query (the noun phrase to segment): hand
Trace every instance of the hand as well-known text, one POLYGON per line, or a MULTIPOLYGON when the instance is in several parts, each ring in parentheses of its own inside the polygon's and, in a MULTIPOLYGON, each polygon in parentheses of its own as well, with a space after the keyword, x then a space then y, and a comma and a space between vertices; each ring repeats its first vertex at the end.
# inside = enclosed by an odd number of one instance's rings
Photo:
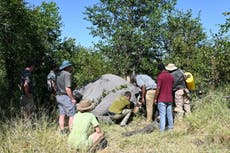
POLYGON ((137 102, 136 107, 138 107, 142 105, 142 103, 141 102, 137 102))
POLYGON ((145 104, 145 100, 143 98, 141 101, 142 104, 145 104))
POLYGON ((156 104, 157 103, 157 99, 154 98, 153 100, 153 104, 156 104))
POLYGON ((72 103, 75 104, 76 104, 76 100, 75 99, 71 99, 72 103))

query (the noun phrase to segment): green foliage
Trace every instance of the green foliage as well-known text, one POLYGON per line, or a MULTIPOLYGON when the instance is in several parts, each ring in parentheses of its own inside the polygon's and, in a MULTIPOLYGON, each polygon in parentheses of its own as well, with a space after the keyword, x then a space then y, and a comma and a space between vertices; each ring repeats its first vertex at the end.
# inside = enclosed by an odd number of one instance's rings
POLYGON ((113 73, 114 71, 112 67, 111 69, 111 63, 105 61, 104 57, 101 53, 95 52, 90 51, 82 47, 79 47, 71 58, 75 65, 74 78, 78 87, 85 85, 90 82, 95 80, 102 75, 108 73, 113 73))
MULTIPOLYGON (((129 137, 123 137, 120 133, 143 128, 145 125, 144 119, 139 116, 134 117, 127 127, 124 128, 114 124, 108 125, 100 123, 101 128, 105 133, 106 139, 108 140, 109 146, 101 152, 112 152, 110 153, 125 152, 146 152, 180 152, 184 153, 191 152, 195 153, 206 152, 215 152, 228 153, 230 144, 229 130, 230 120, 229 107, 228 109, 226 99, 221 98, 226 94, 226 92, 214 91, 202 99, 193 99, 193 103, 195 103, 191 116, 186 117, 181 124, 175 124, 173 131, 162 133, 156 130, 149 134, 139 134, 129 137)), ((39 152, 48 153, 52 152, 59 153, 68 153, 75 152, 68 148, 67 140, 68 136, 61 136, 57 128, 56 123, 49 120, 45 113, 41 118, 37 119, 24 121, 19 118, 16 118, 0 124, 0 137, 1 141, 0 148, 0 152, 4 153, 11 152, 9 153, 28 152, 39 152)))
POLYGON ((229 113, 228 101, 224 98, 225 93, 221 88, 221 91, 217 91, 211 92, 205 97, 201 99, 197 99, 196 98, 194 106, 195 105, 193 113, 187 120, 189 124, 189 127, 188 132, 194 134, 199 132, 200 133, 205 137, 205 141, 209 142, 207 143, 218 144, 229 145, 227 141, 230 139, 229 134, 230 134, 228 128, 230 118, 229 113))
POLYGON ((76 87, 80 87, 92 81, 93 81, 102 75, 107 73, 111 73, 115 72, 113 68, 111 68, 111 64, 110 62, 105 60, 105 59, 102 53, 92 51, 92 50, 86 48, 79 45, 74 45, 76 44, 75 39, 73 39, 69 38, 68 40, 66 37, 59 47, 58 50, 54 56, 58 59, 60 63, 64 60, 69 60, 74 63, 74 70, 73 75, 74 83, 76 87))
POLYGON ((203 40, 204 41, 206 37, 204 32, 203 31, 202 26, 200 22, 200 17, 192 18, 192 11, 190 10, 186 12, 178 11, 176 11, 168 16, 168 21, 166 31, 167 29, 167 40, 165 44, 166 49, 168 53, 169 59, 167 59, 173 63, 174 63, 180 67, 182 67, 186 70, 190 71, 192 70, 196 70, 197 64, 198 64, 196 58, 199 57, 200 52, 201 52, 200 48, 203 44, 203 40))
POLYGON ((134 1, 122 0, 113 0, 111 1, 100 1, 100 3, 96 4, 92 7, 88 7, 85 13, 87 15, 86 19, 92 22, 91 33, 93 36, 97 36, 101 38, 101 42, 98 43, 97 46, 106 56, 110 60, 113 62, 113 66, 117 68, 118 74, 123 75, 129 71, 142 71, 140 67, 143 58, 147 58, 150 65, 154 60, 158 60, 159 56, 161 52, 162 33, 164 32, 163 28, 164 16, 174 8, 175 2, 174 0, 158 1, 147 0, 145 1, 138 0, 134 1))
MULTIPOLYGON (((2 67, 5 74, 1 76, 5 77, 4 85, 6 93, 4 93, 4 101, 8 101, 8 103, 11 101, 17 106, 19 103, 19 94, 18 89, 19 73, 25 68, 25 64, 27 60, 32 60, 36 62, 37 66, 34 77, 35 82, 34 93, 37 98, 39 104, 46 102, 45 99, 47 99, 47 94, 43 92, 46 88, 46 76, 49 71, 47 65, 44 65, 46 61, 44 61, 44 55, 48 53, 52 50, 56 48, 59 35, 60 37, 60 17, 58 13, 58 9, 55 3, 44 3, 40 6, 35 8, 29 8, 24 1, 20 0, 8 0, 4 1, 0 1, 0 48, 1 50, 0 55, 2 67)), ((3 105, 7 104, 7 103, 3 103, 3 105)), ((10 107, 8 104, 6 107, 10 107)))

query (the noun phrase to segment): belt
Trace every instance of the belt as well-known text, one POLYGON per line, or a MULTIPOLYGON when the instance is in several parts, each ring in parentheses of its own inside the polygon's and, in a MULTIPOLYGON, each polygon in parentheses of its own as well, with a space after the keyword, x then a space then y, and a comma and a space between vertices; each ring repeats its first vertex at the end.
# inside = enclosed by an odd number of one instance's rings
POLYGON ((156 88, 149 88, 151 89, 146 89, 147 91, 150 90, 156 90, 156 88))
POLYGON ((56 95, 67 95, 67 93, 59 93, 56 95))
POLYGON ((116 115, 116 113, 110 112, 107 113, 112 116, 116 115))

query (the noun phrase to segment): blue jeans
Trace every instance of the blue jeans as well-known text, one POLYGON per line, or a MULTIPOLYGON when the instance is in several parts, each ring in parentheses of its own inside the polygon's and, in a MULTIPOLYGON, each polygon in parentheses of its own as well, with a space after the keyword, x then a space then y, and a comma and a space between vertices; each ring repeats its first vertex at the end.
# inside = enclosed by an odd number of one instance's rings
POLYGON ((168 129, 173 129, 173 122, 172 107, 172 102, 165 103, 163 102, 158 102, 158 108, 160 115, 160 130, 162 133, 165 129, 166 123, 166 115, 167 117, 168 125, 168 129))

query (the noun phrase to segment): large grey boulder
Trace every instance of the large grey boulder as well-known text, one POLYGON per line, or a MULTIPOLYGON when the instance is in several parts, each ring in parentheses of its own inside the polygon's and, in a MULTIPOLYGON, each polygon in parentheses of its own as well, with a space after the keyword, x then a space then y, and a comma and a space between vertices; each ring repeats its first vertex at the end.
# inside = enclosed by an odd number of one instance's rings
POLYGON ((89 99, 93 102, 95 106, 92 112, 97 116, 100 116, 108 112, 108 109, 111 104, 116 97, 122 95, 126 91, 130 91, 132 94, 131 101, 134 103, 138 102, 137 101, 137 97, 136 99, 135 94, 139 92, 138 88, 121 77, 111 74, 107 74, 103 75, 95 81, 91 83, 88 84, 82 88, 77 91, 83 95, 83 99, 85 98, 89 99))

